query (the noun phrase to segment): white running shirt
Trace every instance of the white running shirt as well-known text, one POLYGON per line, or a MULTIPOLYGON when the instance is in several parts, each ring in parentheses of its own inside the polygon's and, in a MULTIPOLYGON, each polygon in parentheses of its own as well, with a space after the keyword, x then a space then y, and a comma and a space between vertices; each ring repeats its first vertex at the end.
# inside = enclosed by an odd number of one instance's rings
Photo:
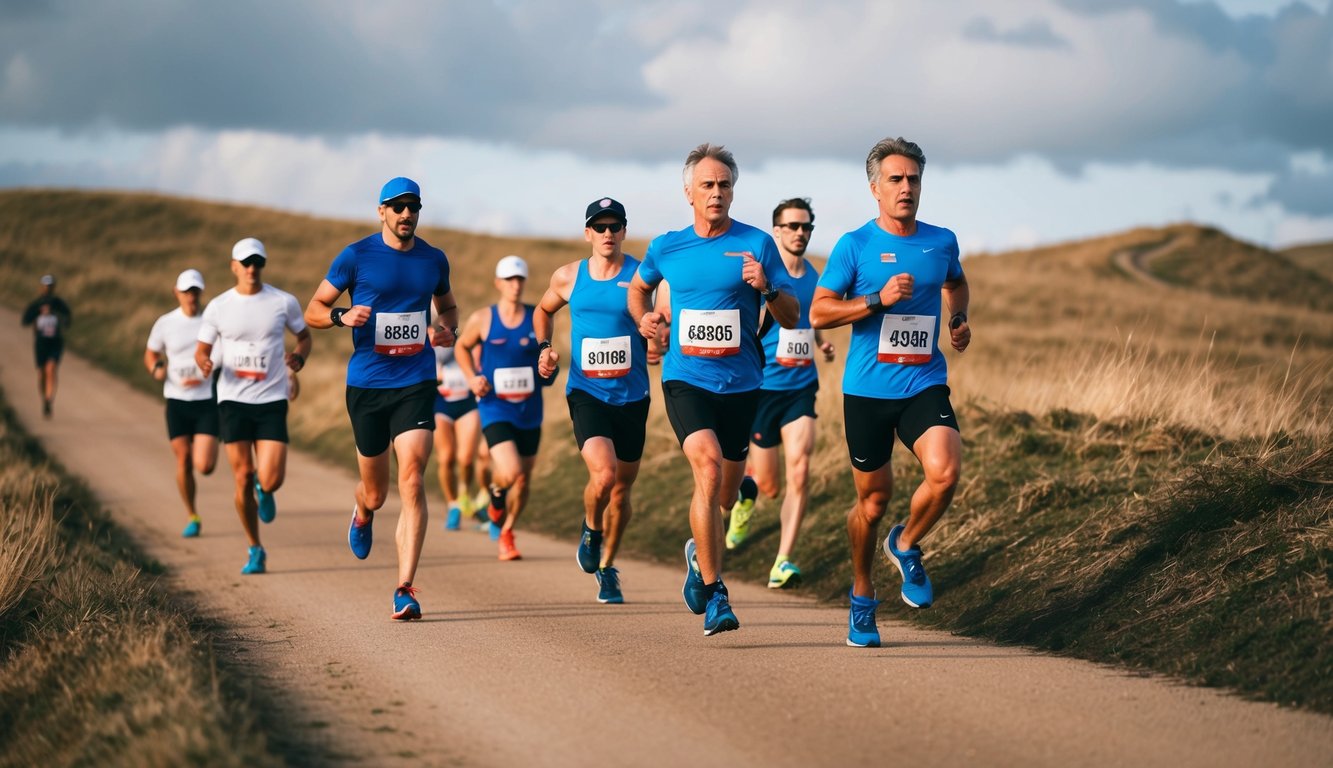
MULTIPOLYGON (((200 328, 203 321, 202 312, 192 317, 186 316, 179 307, 173 311, 163 315, 154 323, 147 341, 147 349, 165 357, 167 375, 163 385, 163 393, 165 398, 186 401, 209 400, 212 396, 211 382, 203 376, 194 359, 200 328)), ((212 356, 215 367, 219 366, 221 359, 220 347, 215 345, 212 356)))
POLYGON ((257 294, 244 295, 231 288, 210 302, 203 312, 198 341, 222 346, 222 375, 218 382, 217 400, 255 404, 288 399, 288 370, 285 362, 284 329, 298 334, 307 327, 295 296, 266 284, 257 294))

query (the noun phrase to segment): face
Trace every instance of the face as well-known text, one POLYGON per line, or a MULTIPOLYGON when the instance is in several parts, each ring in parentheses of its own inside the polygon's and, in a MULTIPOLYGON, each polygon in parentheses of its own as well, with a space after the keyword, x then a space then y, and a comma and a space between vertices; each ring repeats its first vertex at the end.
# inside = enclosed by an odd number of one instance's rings
POLYGON ((920 200, 921 186, 921 171, 916 161, 901 155, 890 155, 880 162, 880 179, 870 185, 872 193, 878 202, 881 214, 891 219, 902 221, 914 221, 916 216, 920 200))
POLYGON ((809 212, 799 208, 786 208, 779 215, 779 223, 773 227, 774 236, 780 244, 783 251, 796 256, 802 256, 806 251, 814 226, 811 222, 811 216, 809 212))
POLYGON ((509 278, 495 278, 495 285, 502 299, 516 302, 520 301, 526 281, 523 277, 511 277, 509 278))
POLYGON ((729 220, 729 211, 734 195, 734 185, 730 170, 726 165, 712 158, 704 158, 694 168, 690 186, 685 189, 687 199, 694 211, 696 219, 713 224, 722 224, 729 220))
POLYGON ((185 291, 174 291, 180 307, 187 315, 193 315, 198 312, 201 300, 201 290, 196 288, 192 288, 185 291))
POLYGON ((585 240, 592 244, 594 255, 606 258, 612 258, 620 252, 627 231, 622 220, 613 214, 597 216, 585 229, 585 240), (617 227, 619 231, 612 232, 617 227))
POLYGON ((384 232, 390 234, 404 242, 412 238, 419 219, 421 204, 419 198, 411 195, 403 195, 380 205, 378 209, 384 232))
POLYGON ((238 286, 254 287, 262 284, 262 273, 266 262, 261 256, 251 256, 242 261, 231 261, 232 272, 236 277, 238 286))

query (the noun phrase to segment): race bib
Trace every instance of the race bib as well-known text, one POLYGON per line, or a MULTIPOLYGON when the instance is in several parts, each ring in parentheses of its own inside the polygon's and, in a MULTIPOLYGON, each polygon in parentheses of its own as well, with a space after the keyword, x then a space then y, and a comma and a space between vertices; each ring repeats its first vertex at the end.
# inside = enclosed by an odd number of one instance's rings
POLYGON ((740 351, 741 328, 738 309, 715 310, 695 310, 685 309, 680 311, 678 336, 682 355, 717 357, 737 355, 740 351))
POLYGON ((59 317, 54 314, 38 314, 34 322, 37 333, 44 338, 54 338, 57 334, 59 326, 59 317))
POLYGON ((590 338, 586 337, 582 340, 581 361, 581 369, 588 378, 618 378, 627 375, 630 369, 631 351, 629 335, 608 338, 590 338))
POLYGON ((231 367, 236 378, 260 381, 267 379, 271 362, 267 350, 261 347, 258 343, 252 342, 241 345, 240 350, 231 354, 231 367))
POLYGON ((457 402, 465 399, 471 394, 466 377, 460 368, 456 364, 443 367, 440 371, 438 390, 441 396, 448 402, 457 402))
POLYGON ((776 351, 776 360, 778 364, 787 367, 807 367, 814 364, 814 329, 788 329, 780 327, 776 351))
POLYGON ((169 369, 169 378, 176 384, 184 388, 192 388, 198 386, 203 383, 204 379, 203 375, 197 365, 191 363, 186 365, 176 366, 169 369))
POLYGON ((915 365, 928 362, 931 358, 933 350, 933 334, 936 318, 932 316, 887 314, 882 316, 877 358, 879 362, 910 365, 915 365))
POLYGON ((534 370, 530 367, 495 368, 492 378, 492 385, 497 397, 510 402, 518 402, 527 399, 535 390, 535 377, 534 370))
POLYGON ((414 355, 424 350, 426 339, 426 311, 400 313, 381 312, 376 314, 375 339, 374 351, 380 354, 395 356, 414 355))

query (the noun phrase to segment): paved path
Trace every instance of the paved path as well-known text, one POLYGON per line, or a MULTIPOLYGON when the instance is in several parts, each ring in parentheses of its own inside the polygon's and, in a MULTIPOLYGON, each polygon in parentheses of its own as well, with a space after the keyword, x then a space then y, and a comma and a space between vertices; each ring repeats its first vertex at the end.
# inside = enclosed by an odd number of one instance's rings
MULTIPOLYGON (((522 562, 500 563, 487 536, 442 531, 438 503, 418 580, 425 619, 408 625, 388 620, 396 567, 392 542, 397 506, 392 500, 378 519, 376 547, 367 562, 353 559, 345 542, 352 477, 294 452, 275 523, 262 528, 271 573, 242 578, 245 543, 233 512, 228 467, 201 482, 202 538, 179 539, 183 522, 159 402, 67 355, 53 420, 40 418, 29 340, 12 312, 0 309, 0 384, 23 422, 60 461, 88 482, 114 515, 201 605, 239 639, 235 653, 281 697, 288 716, 319 747, 309 761, 373 765, 772 766, 888 764, 906 766, 1327 766, 1333 763, 1333 718, 1298 712, 1085 663, 882 621, 888 648, 845 648, 846 610, 754 586, 731 587, 742 629, 707 639, 679 597, 683 570, 627 560, 620 562, 628 604, 606 607, 595 602, 595 582, 574 564, 574 543, 519 533, 522 562)), ((531 514, 578 514, 536 507, 531 514)))

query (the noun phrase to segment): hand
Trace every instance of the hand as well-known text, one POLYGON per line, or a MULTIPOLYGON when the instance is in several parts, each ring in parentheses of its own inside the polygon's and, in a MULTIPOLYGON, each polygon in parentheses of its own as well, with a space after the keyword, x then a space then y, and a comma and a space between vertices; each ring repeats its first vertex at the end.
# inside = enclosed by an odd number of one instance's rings
POLYGON ((639 320, 638 327, 640 334, 651 342, 656 338, 663 320, 663 313, 655 312, 647 312, 639 320))
POLYGON ((298 372, 304 368, 305 362, 305 357, 294 351, 293 351, 286 354, 285 362, 288 368, 294 372, 298 372))
POLYGON ((448 327, 441 324, 437 324, 428 327, 428 336, 431 345, 441 347, 450 347, 454 346, 457 340, 457 336, 453 328, 448 327))
POLYGON ((490 383, 485 376, 478 374, 473 377, 469 383, 469 387, 476 397, 481 398, 487 395, 491 389, 490 383))
POLYGON ((212 374, 214 366, 213 361, 209 358, 204 358, 202 359, 196 358, 196 364, 206 380, 212 374))
POLYGON ((151 374, 153 379, 158 382, 162 382, 166 380, 167 374, 165 365, 160 359, 152 369, 151 374))
POLYGON ((835 349, 831 342, 824 340, 819 345, 819 349, 822 353, 826 362, 832 362, 835 358, 835 349))
POLYGON ((768 289, 768 282, 762 265, 750 253, 746 252, 742 256, 743 260, 742 279, 755 290, 762 293, 768 289))
POLYGON ((962 352, 969 346, 971 337, 970 326, 965 319, 955 327, 951 325, 950 330, 950 338, 951 344, 955 350, 962 352))
POLYGON ((661 323, 658 327, 658 332, 656 336, 648 341, 646 353, 646 362, 650 365, 656 365, 660 364, 670 345, 670 326, 665 323, 661 323))
POLYGON ((538 372, 541 377, 545 379, 549 379, 553 377, 558 370, 558 364, 560 357, 557 351, 552 347, 548 347, 540 353, 538 364, 538 372))
POLYGON ((343 314, 341 318, 342 324, 347 327, 360 327, 365 325, 368 321, 370 317, 372 309, 370 306, 360 305, 354 305, 343 314))
POLYGON ((880 292, 881 300, 884 306, 887 307, 901 301, 911 300, 913 294, 914 278, 910 273, 901 273, 890 278, 880 292))

